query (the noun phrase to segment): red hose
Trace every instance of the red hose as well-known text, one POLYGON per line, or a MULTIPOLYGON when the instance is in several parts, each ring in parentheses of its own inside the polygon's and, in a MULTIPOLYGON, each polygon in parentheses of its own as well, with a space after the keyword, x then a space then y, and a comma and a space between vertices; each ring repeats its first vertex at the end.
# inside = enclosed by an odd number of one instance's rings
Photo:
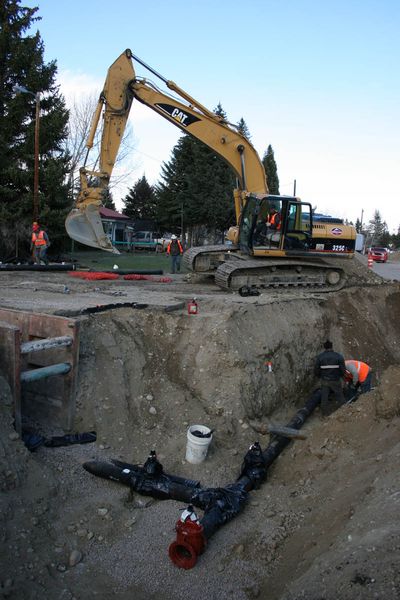
POLYGON ((87 280, 115 280, 119 278, 119 275, 117 274, 101 272, 88 272, 74 271, 69 273, 70 276, 79 278, 87 280))

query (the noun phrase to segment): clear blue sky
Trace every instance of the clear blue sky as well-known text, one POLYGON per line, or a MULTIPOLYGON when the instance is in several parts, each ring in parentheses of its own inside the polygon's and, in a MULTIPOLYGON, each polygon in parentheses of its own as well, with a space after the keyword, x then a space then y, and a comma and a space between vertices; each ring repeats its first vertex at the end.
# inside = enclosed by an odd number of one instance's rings
MULTIPOLYGON (((400 88, 399 75, 400 53, 400 0, 314 0, 229 0, 193 2, 179 0, 114 3, 101 0, 26 0, 26 6, 38 6, 41 19, 37 25, 45 45, 45 61, 57 60, 61 90, 66 96, 84 94, 90 89, 100 91, 109 66, 126 47, 165 77, 172 80, 211 110, 221 103, 232 123, 243 117, 250 131, 252 141, 261 157, 270 143, 274 148, 282 194, 292 194, 295 179, 298 195, 322 212, 355 220, 363 215, 364 223, 371 219, 376 208, 393 232, 400 224, 400 193, 397 179, 400 165, 400 88)), ((158 179, 161 163, 167 160, 180 132, 145 107, 133 108, 131 120, 135 138, 130 186, 144 173, 152 184, 158 179)), ((149 76, 138 64, 137 74, 149 76)))

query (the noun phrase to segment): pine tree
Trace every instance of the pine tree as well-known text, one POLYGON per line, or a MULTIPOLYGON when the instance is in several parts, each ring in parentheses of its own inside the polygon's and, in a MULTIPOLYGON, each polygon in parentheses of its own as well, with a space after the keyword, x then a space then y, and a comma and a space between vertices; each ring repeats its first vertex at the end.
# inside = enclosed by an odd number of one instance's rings
POLYGON ((264 155, 262 160, 266 174, 268 188, 270 193, 279 195, 279 180, 277 172, 277 167, 275 159, 273 150, 271 145, 269 145, 265 154, 264 155))
POLYGON ((375 210, 373 218, 369 222, 367 230, 369 241, 368 245, 373 246, 377 246, 381 245, 386 246, 388 242, 389 236, 388 228, 386 222, 383 222, 381 215, 379 210, 375 210))
MULTIPOLYGON (((158 201, 157 216, 161 227, 165 230, 179 231, 183 235, 187 230, 192 244, 201 243, 205 237, 221 239, 225 230, 234 222, 234 204, 232 194, 235 183, 235 178, 231 169, 222 158, 200 141, 188 135, 183 135, 178 141, 172 152, 171 160, 163 165, 161 175, 162 181, 156 185, 156 193, 158 201)), ((226 115, 219 104, 214 112, 226 120, 226 115)))
POLYGON ((47 227, 52 244, 52 251, 57 250, 67 238, 64 226, 64 221, 70 201, 65 183, 65 177, 68 167, 68 158, 63 151, 62 144, 67 132, 68 113, 55 81, 57 68, 55 61, 45 64, 43 60, 44 48, 39 32, 32 35, 25 34, 40 17, 35 16, 38 9, 21 6, 20 0, 3 0, 0 6, 0 193, 1 200, 0 211, 0 254, 10 256, 20 244, 21 239, 25 240, 25 251, 29 248, 33 208, 34 155, 36 94, 40 93, 39 188, 39 220, 47 227), (31 93, 15 93, 14 89, 16 85, 25 87, 31 93))
POLYGON ((249 140, 250 142, 251 138, 250 132, 246 123, 243 118, 241 118, 238 123, 237 126, 238 131, 248 140, 249 140))
POLYGON ((157 208, 156 198, 154 189, 148 182, 144 174, 129 190, 124 200, 124 213, 132 219, 142 219, 155 220, 157 208))
POLYGON ((104 197, 103 204, 104 207, 112 210, 116 211, 116 207, 114 202, 111 190, 108 188, 104 197))

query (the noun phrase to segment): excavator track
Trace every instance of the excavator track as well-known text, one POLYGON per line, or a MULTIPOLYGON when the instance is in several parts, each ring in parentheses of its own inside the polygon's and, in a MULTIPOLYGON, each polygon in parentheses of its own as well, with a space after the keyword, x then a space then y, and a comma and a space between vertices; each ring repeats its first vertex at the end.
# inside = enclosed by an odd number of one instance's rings
POLYGON ((296 288, 308 289, 306 291, 330 292, 339 290, 345 285, 346 275, 342 268, 325 264, 324 262, 280 259, 262 260, 244 260, 232 258, 218 267, 215 274, 215 282, 220 288, 232 291, 270 289, 274 290, 296 288))
POLYGON ((238 249, 236 246, 229 245, 215 245, 213 246, 207 246, 193 247, 185 251, 183 258, 183 264, 188 270, 199 273, 206 273, 215 271, 225 260, 225 255, 238 249))

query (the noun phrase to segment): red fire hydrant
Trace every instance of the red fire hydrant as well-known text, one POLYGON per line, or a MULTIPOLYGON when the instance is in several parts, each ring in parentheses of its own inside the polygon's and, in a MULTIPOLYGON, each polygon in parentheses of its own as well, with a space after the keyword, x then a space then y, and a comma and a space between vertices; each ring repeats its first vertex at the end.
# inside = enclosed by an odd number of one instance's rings
POLYGON ((196 301, 196 298, 193 298, 188 304, 188 314, 190 315, 199 313, 198 312, 198 305, 196 301))
POLYGON ((197 557, 203 552, 206 544, 206 540, 204 536, 204 531, 191 505, 186 509, 182 514, 175 527, 177 534, 176 541, 169 546, 169 556, 173 563, 180 568, 189 569, 193 568, 197 561, 197 557))

